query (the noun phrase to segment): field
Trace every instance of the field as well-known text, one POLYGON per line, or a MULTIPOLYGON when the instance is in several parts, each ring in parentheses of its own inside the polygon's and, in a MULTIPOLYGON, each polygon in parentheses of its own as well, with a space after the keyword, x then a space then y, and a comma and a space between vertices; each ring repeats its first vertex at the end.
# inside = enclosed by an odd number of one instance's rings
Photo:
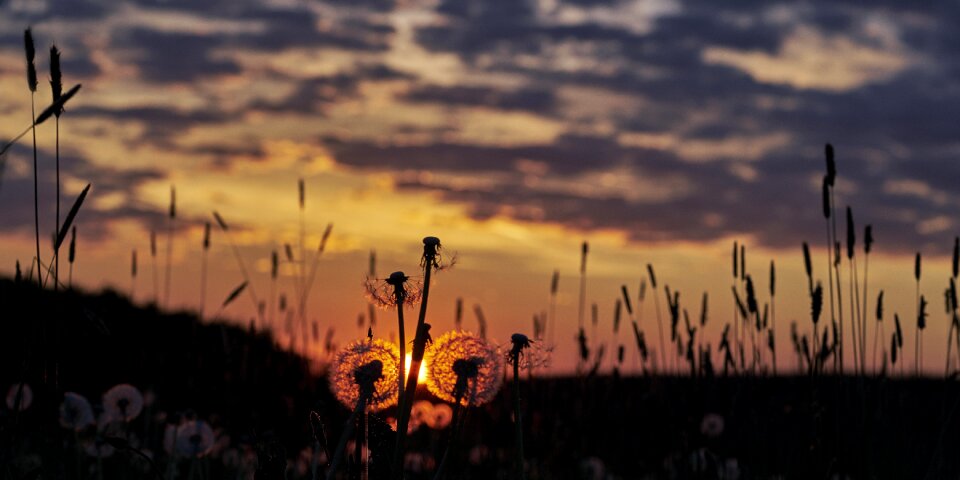
MULTIPOLYGON (((188 313, 169 314, 134 306, 116 293, 40 292, 32 284, 0 281, 0 300, 12 319, 31 319, 7 323, 0 347, 3 365, 31 365, 26 372, 6 368, 0 382, 12 386, 20 373, 32 380, 33 403, 19 415, 5 408, 0 421, 0 439, 6 478, 125 478, 151 478, 150 466, 139 455, 148 455, 163 478, 312 478, 312 467, 323 476, 349 410, 334 399, 322 368, 277 347, 267 335, 220 324, 204 324, 188 313), (61 392, 74 391, 94 401, 118 380, 123 378, 153 398, 138 417, 126 423, 121 435, 130 446, 99 455, 89 446, 117 441, 121 434, 91 427, 76 433, 58 423, 61 392), (176 448, 164 447, 164 432, 190 418, 209 422, 215 433, 214 446, 197 458, 173 454, 176 448)), ((521 389, 527 478, 865 478, 952 478, 960 472, 960 461, 953 453, 960 447, 960 384, 940 380, 845 377, 618 377, 544 378, 522 374, 521 389)), ((514 451, 511 389, 503 388, 489 404, 469 409, 458 448, 450 461, 450 478, 510 478, 514 451)), ((449 429, 432 428, 425 419, 410 436, 406 458, 408 478, 432 478, 449 429)), ((370 478, 384 477, 396 434, 384 421, 395 415, 395 407, 369 416, 370 478)), ((357 476, 361 471, 351 457, 339 474, 344 478, 357 476)), ((444 402, 421 389, 416 398, 438 405, 444 402)))

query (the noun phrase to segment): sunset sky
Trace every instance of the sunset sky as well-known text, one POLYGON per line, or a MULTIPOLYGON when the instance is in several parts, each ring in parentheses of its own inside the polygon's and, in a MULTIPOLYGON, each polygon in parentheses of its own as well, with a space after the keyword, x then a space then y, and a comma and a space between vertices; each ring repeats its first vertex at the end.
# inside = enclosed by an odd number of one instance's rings
MULTIPOLYGON (((162 298, 170 187, 177 190, 170 308, 199 308, 202 229, 215 209, 228 222, 260 298, 270 297, 270 252, 290 244, 299 258, 298 178, 306 184, 306 250, 311 257, 328 222, 335 225, 307 309, 322 331, 333 325, 340 344, 363 334, 355 319, 367 309, 361 284, 373 249, 381 277, 397 269, 416 275, 422 236, 437 235, 460 263, 437 276, 428 319, 436 336, 453 326, 455 299, 465 299, 464 327, 476 329, 473 305, 483 307, 491 337, 503 343, 516 331, 531 333, 533 314, 547 310, 551 274, 561 272, 553 371, 571 371, 575 364, 580 243, 589 240, 587 302, 598 304, 600 323, 590 341, 610 341, 612 313, 622 283, 635 295, 650 262, 661 283, 681 292, 681 305, 699 318, 701 294, 711 294, 707 337, 714 341, 733 314, 730 252, 734 240, 747 244, 747 267, 766 303, 770 260, 777 265, 777 331, 780 366, 794 364, 788 324, 811 330, 801 242, 814 246, 814 275, 826 283, 825 233, 820 201, 826 141, 837 147, 837 208, 853 207, 860 256, 864 224, 872 224, 876 241, 869 262, 870 319, 879 289, 885 289, 887 333, 895 311, 907 327, 907 352, 912 360, 915 317, 913 272, 915 252, 923 252, 922 292, 930 303, 925 345, 927 371, 942 374, 947 320, 943 307, 959 205, 960 7, 946 2, 764 2, 569 0, 351 0, 0 1, 0 138, 13 137, 30 123, 30 98, 24 74, 23 30, 31 26, 37 43, 38 110, 50 103, 48 52, 54 42, 62 51, 65 86, 84 83, 60 120, 64 211, 87 182, 94 186, 79 216, 74 284, 86 289, 113 288, 146 303, 155 298, 149 232, 158 234, 157 274, 162 298), (139 274, 131 283, 130 256, 138 251, 139 274)), ((6 156, 0 184, 0 275, 12 277, 17 259, 26 271, 34 254, 32 154, 28 134, 6 156)), ((39 126, 42 260, 49 261, 54 220, 54 125, 39 126)), ((206 312, 211 315, 242 278, 226 237, 214 228, 206 312)), ((247 322, 255 310, 245 296, 222 311, 233 321, 247 322)), ((292 298, 298 267, 284 261, 278 290, 292 298)), ((648 295, 641 322, 649 341, 656 337, 653 299, 648 295)), ((387 338, 396 328, 393 312, 379 311, 375 332, 387 338)), ((632 364, 632 338, 621 332, 632 364)))

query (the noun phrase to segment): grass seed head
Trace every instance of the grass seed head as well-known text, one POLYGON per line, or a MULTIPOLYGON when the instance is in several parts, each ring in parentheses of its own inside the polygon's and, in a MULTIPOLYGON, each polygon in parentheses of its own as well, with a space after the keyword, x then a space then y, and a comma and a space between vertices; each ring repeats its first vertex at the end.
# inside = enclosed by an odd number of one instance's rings
POLYGON ((29 28, 24 31, 24 40, 26 60, 27 76, 28 86, 31 92, 36 92, 38 84, 36 68, 35 67, 35 47, 31 29, 29 28))

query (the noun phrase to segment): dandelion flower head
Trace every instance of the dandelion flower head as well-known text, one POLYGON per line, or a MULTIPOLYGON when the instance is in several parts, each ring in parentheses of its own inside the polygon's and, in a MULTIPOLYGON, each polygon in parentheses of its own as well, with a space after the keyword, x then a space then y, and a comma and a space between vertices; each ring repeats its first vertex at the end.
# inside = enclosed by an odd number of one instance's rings
POLYGON ((139 390, 131 385, 127 384, 120 384, 113 387, 103 394, 103 400, 104 411, 111 417, 118 420, 130 421, 137 417, 141 412, 144 404, 144 400, 143 396, 139 390))
POLYGON ((396 402, 397 392, 397 382, 400 358, 397 345, 378 339, 364 339, 353 342, 338 352, 332 363, 329 380, 331 389, 339 401, 349 408, 354 408, 360 398, 361 387, 358 381, 358 374, 363 373, 364 367, 375 361, 380 361, 380 374, 373 384, 373 389, 366 403, 366 411, 371 412, 383 410, 396 402))
POLYGON ((502 378, 503 358, 494 347, 477 335, 464 331, 450 331, 434 341, 426 353, 424 362, 428 365, 427 386, 431 393, 448 402, 456 402, 457 384, 466 381, 465 389, 462 393, 461 404, 474 406, 486 403, 493 399, 501 386, 502 378))

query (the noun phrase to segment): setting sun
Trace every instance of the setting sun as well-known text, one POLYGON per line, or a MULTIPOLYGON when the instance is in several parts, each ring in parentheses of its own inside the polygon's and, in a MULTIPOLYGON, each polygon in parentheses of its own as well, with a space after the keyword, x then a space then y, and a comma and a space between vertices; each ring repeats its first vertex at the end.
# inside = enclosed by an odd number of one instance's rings
MULTIPOLYGON (((421 363, 418 375, 418 384, 424 384, 426 381, 426 359, 421 363)), ((412 353, 407 353, 405 357, 405 371, 408 373, 411 367, 412 357, 412 353)))

